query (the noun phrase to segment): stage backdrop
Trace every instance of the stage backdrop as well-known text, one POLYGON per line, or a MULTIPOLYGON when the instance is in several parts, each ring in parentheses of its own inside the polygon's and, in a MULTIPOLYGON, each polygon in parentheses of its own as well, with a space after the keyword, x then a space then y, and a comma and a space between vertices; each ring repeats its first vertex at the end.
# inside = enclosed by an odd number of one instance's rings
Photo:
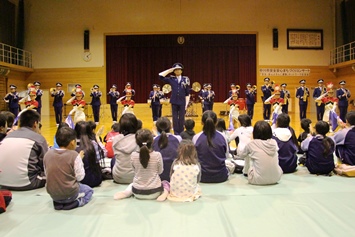
MULTIPOLYGON (((190 77, 191 84, 198 81, 202 86, 205 83, 212 83, 212 89, 216 93, 215 102, 222 102, 226 99, 232 82, 241 86, 241 97, 245 97, 245 88, 247 81, 256 85, 256 34, 241 35, 237 34, 220 34, 216 35, 206 34, 201 35, 183 34, 178 35, 134 35, 106 36, 106 60, 107 82, 107 89, 111 88, 112 84, 117 84, 119 93, 122 93, 124 87, 127 82, 131 82, 136 92, 134 99, 136 103, 142 103, 147 101, 148 96, 153 84, 159 84, 163 87, 163 82, 159 80, 158 73, 171 67, 174 63, 179 62, 184 65, 183 75, 190 77)), ((193 99, 197 98, 196 92, 192 92, 193 99)))

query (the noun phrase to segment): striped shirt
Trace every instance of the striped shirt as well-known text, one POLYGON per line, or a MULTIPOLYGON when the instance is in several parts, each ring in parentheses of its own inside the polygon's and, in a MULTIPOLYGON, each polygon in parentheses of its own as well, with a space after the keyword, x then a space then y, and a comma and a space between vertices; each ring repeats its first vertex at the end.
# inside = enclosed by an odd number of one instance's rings
POLYGON ((150 153, 150 157, 147 168, 145 168, 141 165, 139 157, 139 152, 133 152, 131 155, 131 161, 132 165, 135 175, 133 181, 133 186, 135 189, 142 190, 146 190, 155 189, 162 186, 161 181, 161 180, 159 176, 163 171, 163 162, 161 154, 158 152, 154 151, 150 153))

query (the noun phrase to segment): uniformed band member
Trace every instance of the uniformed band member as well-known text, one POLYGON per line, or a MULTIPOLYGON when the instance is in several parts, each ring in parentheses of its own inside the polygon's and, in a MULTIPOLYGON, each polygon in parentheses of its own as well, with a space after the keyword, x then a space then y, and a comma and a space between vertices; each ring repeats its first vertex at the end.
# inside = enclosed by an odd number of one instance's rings
POLYGON ((116 102, 118 99, 120 94, 117 90, 117 84, 116 86, 114 83, 110 89, 110 91, 106 94, 110 96, 110 106, 111 114, 113 122, 114 123, 118 122, 117 121, 117 116, 118 106, 116 102))
POLYGON ((270 78, 266 77, 265 79, 264 77, 264 84, 261 88, 261 89, 263 93, 262 99, 263 103, 263 116, 264 120, 270 120, 271 110, 271 104, 266 104, 264 103, 266 99, 268 99, 272 94, 272 93, 274 90, 271 84, 270 83, 270 78))
POLYGON ((207 83, 205 83, 204 82, 203 87, 200 91, 198 96, 201 102, 202 114, 205 110, 204 109, 204 101, 202 95, 204 92, 205 91, 207 90, 207 83))
POLYGON ((128 91, 131 95, 131 97, 134 97, 135 93, 135 91, 132 87, 132 84, 129 82, 127 82, 124 90, 122 93, 122 96, 125 96, 128 91))
POLYGON ((211 90, 211 84, 209 83, 207 84, 206 85, 206 90, 201 94, 203 101, 203 112, 209 110, 213 111, 213 107, 215 95, 214 91, 211 90))
POLYGON ((350 91, 348 89, 344 88, 346 83, 345 81, 340 81, 339 83, 340 87, 336 92, 336 97, 337 97, 339 101, 338 104, 339 112, 339 116, 343 122, 346 122, 345 118, 347 113, 349 102, 348 102, 351 95, 350 91))
POLYGON ((186 109, 189 103, 190 97, 190 80, 187 76, 182 76, 182 71, 184 68, 181 63, 175 63, 171 68, 159 73, 159 79, 166 83, 170 84, 172 89, 172 94, 170 100, 172 107, 173 127, 175 136, 179 134, 184 131, 184 124, 186 109), (166 76, 172 72, 175 76, 168 77, 166 76))
POLYGON ((62 84, 60 83, 56 83, 56 87, 55 89, 50 91, 51 95, 51 97, 54 97, 53 104, 55 115, 56 123, 57 127, 62 121, 63 102, 63 98, 65 94, 63 90, 62 89, 62 84))
POLYGON ((296 98, 300 99, 299 100, 299 109, 300 119, 306 118, 307 106, 308 105, 309 89, 305 86, 306 80, 303 79, 299 81, 300 85, 296 92, 296 98))
MULTIPOLYGON (((315 100, 323 94, 326 93, 326 88, 323 83, 324 83, 324 80, 322 79, 320 79, 316 82, 318 83, 318 87, 315 88, 313 92, 313 96, 314 100, 315 100)), ((317 121, 319 121, 323 119, 324 111, 325 110, 324 103, 320 103, 316 102, 316 109, 317 121)))
POLYGON ((9 87, 10 89, 10 93, 7 94, 4 98, 5 102, 8 103, 9 107, 9 111, 15 115, 15 119, 18 116, 19 110, 20 109, 19 102, 20 99, 19 94, 16 90, 18 88, 14 85, 12 83, 9 87))
POLYGON ((156 122, 161 116, 161 105, 160 100, 164 98, 164 96, 163 92, 158 89, 160 89, 159 85, 155 84, 153 85, 153 89, 151 92, 150 90, 149 99, 151 101, 151 105, 153 121, 156 122))
POLYGON ((36 97, 35 99, 38 103, 37 112, 41 115, 42 102, 41 99, 43 94, 43 90, 40 89, 40 87, 41 83, 37 81, 33 83, 35 87, 36 93, 36 97))
POLYGON ((231 97, 234 93, 238 93, 237 94, 239 98, 240 87, 234 83, 231 83, 230 85, 230 89, 228 95, 228 97, 231 97))
POLYGON ((246 98, 247 113, 252 120, 254 112, 254 107, 256 100, 256 87, 252 88, 251 82, 246 84, 247 90, 245 90, 246 98))
POLYGON ((99 123, 100 111, 101 102, 100 97, 102 96, 102 92, 100 91, 99 90, 99 86, 95 84, 92 89, 90 95, 92 98, 91 104, 93 112, 94 120, 94 121, 97 125, 99 123))
POLYGON ((282 105, 282 113, 284 113, 288 114, 288 107, 289 103, 290 93, 287 89, 286 91, 287 84, 286 83, 282 83, 284 84, 281 84, 280 96, 284 101, 282 105))

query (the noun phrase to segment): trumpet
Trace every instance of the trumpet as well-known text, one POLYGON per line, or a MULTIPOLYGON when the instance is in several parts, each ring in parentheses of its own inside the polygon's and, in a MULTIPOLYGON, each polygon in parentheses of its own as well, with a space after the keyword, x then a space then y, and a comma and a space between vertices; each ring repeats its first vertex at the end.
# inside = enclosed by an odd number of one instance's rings
POLYGON ((239 91, 240 89, 240 85, 236 85, 236 90, 239 91))
POLYGON ((55 93, 56 92, 56 88, 50 88, 50 93, 55 93))

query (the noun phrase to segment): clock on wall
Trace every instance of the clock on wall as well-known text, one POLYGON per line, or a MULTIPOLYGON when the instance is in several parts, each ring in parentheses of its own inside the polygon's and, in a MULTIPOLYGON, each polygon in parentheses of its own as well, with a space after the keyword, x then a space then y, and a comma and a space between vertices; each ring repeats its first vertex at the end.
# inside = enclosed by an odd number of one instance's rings
POLYGON ((92 53, 88 51, 85 51, 83 54, 83 60, 87 62, 89 62, 92 58, 92 53))

